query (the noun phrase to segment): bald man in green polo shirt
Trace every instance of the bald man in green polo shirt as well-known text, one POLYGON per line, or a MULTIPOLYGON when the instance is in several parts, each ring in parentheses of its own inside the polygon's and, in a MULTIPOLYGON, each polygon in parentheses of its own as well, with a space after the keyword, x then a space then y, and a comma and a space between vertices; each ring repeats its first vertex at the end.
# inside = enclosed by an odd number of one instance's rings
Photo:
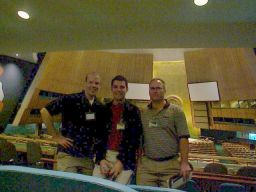
POLYGON ((156 186, 161 187, 168 187, 167 180, 171 177, 178 174, 182 175, 185 180, 188 178, 191 170, 188 161, 188 155, 189 147, 188 143, 189 133, 185 116, 181 108, 175 105, 170 104, 164 98, 166 91, 165 82, 159 78, 153 78, 149 84, 149 93, 151 102, 146 109, 141 112, 144 138, 144 154, 138 165, 137 172, 137 184, 140 185, 156 186), (178 160, 179 152, 181 161, 178 160))

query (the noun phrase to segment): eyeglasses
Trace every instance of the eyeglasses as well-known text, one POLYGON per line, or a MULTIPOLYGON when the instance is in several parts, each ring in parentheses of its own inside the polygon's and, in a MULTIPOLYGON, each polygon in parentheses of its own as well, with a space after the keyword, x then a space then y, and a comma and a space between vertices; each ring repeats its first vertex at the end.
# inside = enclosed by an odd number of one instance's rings
POLYGON ((150 87, 151 92, 152 91, 156 91, 154 90, 159 91, 164 89, 161 87, 150 87))

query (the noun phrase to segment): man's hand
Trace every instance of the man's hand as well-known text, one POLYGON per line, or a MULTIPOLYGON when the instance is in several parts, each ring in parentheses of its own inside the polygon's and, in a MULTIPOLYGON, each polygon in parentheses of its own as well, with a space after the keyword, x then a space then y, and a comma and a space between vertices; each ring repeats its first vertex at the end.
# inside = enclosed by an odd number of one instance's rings
POLYGON ((180 171, 180 175, 182 175, 184 180, 186 180, 187 181, 189 177, 190 172, 192 171, 189 164, 187 163, 189 162, 182 162, 181 165, 180 171))
POLYGON ((52 137, 53 141, 57 142, 57 143, 65 148, 68 148, 73 147, 73 140, 69 138, 63 137, 65 136, 57 135, 52 137))
POLYGON ((108 177, 109 175, 109 173, 111 169, 113 166, 111 163, 104 159, 100 161, 100 170, 101 174, 102 174, 108 177))
POLYGON ((119 160, 117 160, 112 168, 109 173, 109 175, 110 175, 112 179, 116 179, 116 177, 120 174, 123 169, 123 165, 121 161, 119 160))

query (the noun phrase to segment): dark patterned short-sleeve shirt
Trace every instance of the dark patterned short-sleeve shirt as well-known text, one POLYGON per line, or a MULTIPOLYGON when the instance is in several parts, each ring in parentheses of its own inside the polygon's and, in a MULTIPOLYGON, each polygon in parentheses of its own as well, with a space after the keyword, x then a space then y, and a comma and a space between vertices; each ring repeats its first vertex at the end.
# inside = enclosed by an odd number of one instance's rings
POLYGON ((106 126, 104 123, 104 106, 95 99, 92 105, 90 104, 88 100, 85 96, 84 91, 79 93, 64 95, 47 105, 46 108, 51 115, 62 114, 62 125, 60 130, 62 135, 73 140, 73 147, 66 149, 60 146, 58 147, 58 151, 61 151, 73 155, 71 156, 79 157, 92 156, 92 149, 94 141, 97 136, 96 134, 101 132, 100 129, 104 129, 106 126), (95 114, 95 119, 86 120, 86 114, 95 114))

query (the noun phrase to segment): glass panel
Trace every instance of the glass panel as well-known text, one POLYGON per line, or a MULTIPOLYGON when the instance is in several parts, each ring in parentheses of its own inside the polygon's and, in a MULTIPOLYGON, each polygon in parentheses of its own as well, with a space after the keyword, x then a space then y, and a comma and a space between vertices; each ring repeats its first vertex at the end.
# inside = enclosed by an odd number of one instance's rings
POLYGON ((230 107, 233 108, 241 108, 239 106, 239 102, 237 101, 230 101, 230 107))
POLYGON ((215 102, 211 102, 212 106, 212 108, 221 108, 221 102, 217 102, 219 101, 215 102))
POLYGON ((240 108, 249 108, 248 101, 246 100, 242 101, 239 101, 239 104, 240 108))
POLYGON ((221 101, 221 108, 230 108, 230 102, 228 101, 221 101))

